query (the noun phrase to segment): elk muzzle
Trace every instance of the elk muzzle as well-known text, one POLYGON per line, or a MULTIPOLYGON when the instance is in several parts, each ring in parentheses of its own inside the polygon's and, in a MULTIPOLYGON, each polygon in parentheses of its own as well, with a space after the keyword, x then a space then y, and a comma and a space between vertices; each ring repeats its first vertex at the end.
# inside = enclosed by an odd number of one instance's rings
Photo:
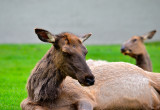
POLYGON ((89 86, 94 85, 95 80, 94 77, 85 77, 86 86, 89 86))

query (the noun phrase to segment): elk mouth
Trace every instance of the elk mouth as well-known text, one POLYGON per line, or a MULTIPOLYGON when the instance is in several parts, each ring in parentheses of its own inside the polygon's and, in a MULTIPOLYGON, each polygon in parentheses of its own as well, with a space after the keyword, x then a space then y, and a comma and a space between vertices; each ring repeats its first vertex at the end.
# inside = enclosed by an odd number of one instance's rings
POLYGON ((121 53, 125 55, 130 55, 132 51, 131 49, 121 49, 121 53))
POLYGON ((134 58, 136 58, 137 55, 134 54, 131 49, 130 49, 123 51, 122 53, 122 51, 120 52, 124 55, 128 55, 134 58))

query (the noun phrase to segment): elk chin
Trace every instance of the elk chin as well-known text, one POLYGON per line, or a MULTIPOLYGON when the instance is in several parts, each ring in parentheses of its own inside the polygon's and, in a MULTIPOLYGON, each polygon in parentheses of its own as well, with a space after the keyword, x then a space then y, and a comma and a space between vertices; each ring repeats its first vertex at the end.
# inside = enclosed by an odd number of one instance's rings
POLYGON ((136 58, 137 56, 138 55, 131 53, 129 53, 125 55, 128 55, 133 58, 136 58))
POLYGON ((132 54, 132 50, 130 49, 126 49, 128 50, 122 51, 120 52, 124 55, 128 55, 132 54))
POLYGON ((128 55, 128 53, 126 52, 120 52, 124 55, 128 55))
POLYGON ((78 80, 78 81, 81 85, 82 86, 92 86, 88 83, 85 83, 81 82, 78 80))

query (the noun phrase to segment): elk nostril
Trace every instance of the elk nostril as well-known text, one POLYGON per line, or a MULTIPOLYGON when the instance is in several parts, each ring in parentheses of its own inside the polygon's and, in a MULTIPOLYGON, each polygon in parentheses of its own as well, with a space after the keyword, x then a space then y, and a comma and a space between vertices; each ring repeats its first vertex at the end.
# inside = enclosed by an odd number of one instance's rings
POLYGON ((90 77, 86 77, 85 80, 86 83, 90 85, 93 85, 95 81, 94 78, 90 77))
POLYGON ((125 52, 125 48, 121 48, 121 52, 125 52))

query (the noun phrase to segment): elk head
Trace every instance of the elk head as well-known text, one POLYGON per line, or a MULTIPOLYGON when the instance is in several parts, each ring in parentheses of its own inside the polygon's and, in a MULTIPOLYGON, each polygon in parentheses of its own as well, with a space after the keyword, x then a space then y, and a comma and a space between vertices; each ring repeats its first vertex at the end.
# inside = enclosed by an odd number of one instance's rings
POLYGON ((82 37, 79 37, 71 33, 66 32, 59 34, 55 35, 46 30, 36 28, 35 31, 41 41, 45 42, 52 43, 54 47, 54 55, 53 59, 55 67, 61 71, 62 74, 63 72, 63 76, 69 76, 75 79, 76 79, 82 84, 86 86, 89 86, 94 84, 94 77, 90 69, 86 63, 85 57, 87 53, 87 50, 83 44, 84 41, 88 39, 91 35, 92 34, 87 34, 82 37))
POLYGON ((145 48, 144 41, 147 39, 151 39, 154 35, 156 32, 156 30, 154 30, 144 35, 140 36, 135 36, 131 37, 128 41, 124 42, 121 47, 121 53, 125 54, 123 55, 128 55, 134 58, 138 55, 144 54, 146 50, 145 48))

